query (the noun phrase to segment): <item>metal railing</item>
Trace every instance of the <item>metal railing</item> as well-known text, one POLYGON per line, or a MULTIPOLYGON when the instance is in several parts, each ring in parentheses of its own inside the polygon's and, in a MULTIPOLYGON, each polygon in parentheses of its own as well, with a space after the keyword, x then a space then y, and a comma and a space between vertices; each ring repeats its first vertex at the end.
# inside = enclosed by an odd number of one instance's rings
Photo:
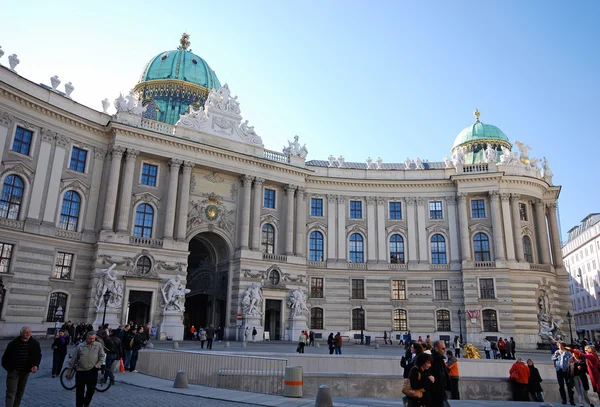
POLYGON ((220 353, 198 353, 162 350, 158 351, 147 350, 140 353, 137 368, 140 372, 165 379, 173 380, 179 370, 183 370, 187 373, 188 382, 192 384, 258 393, 277 395, 283 395, 285 369, 288 363, 288 359, 236 355, 220 353))
POLYGON ((285 154, 270 150, 265 149, 263 153, 263 157, 268 160, 280 162, 285 163, 289 163, 289 156, 285 154))

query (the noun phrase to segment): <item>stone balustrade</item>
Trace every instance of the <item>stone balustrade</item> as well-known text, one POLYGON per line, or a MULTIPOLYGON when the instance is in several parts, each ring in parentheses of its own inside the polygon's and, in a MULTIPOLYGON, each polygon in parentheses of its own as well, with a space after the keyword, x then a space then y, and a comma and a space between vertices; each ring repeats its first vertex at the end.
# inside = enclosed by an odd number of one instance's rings
POLYGON ((308 261, 308 267, 311 268, 327 268, 327 262, 321 261, 308 261))
POLYGON ((530 263, 530 269, 533 270, 537 271, 550 272, 551 270, 551 265, 549 264, 542 264, 530 263))
POLYGON ((353 270, 366 270, 367 268, 367 263, 347 263, 347 268, 353 270))
POLYGON ((60 229, 56 229, 55 232, 55 236, 61 238, 78 241, 82 241, 83 235, 81 232, 71 231, 60 229))
POLYGON ((269 253, 263 253, 263 257, 262 255, 263 260, 267 260, 279 262, 287 262, 287 256, 285 255, 269 253))
POLYGON ((289 163, 289 156, 285 154, 276 151, 265 149, 263 153, 263 157, 268 160, 275 161, 283 163, 289 163))
POLYGON ((161 239, 154 239, 137 237, 131 236, 129 242, 130 244, 138 246, 144 246, 156 248, 162 248, 163 246, 163 240, 161 239))
POLYGON ((466 164, 468 165, 463 165, 462 170, 463 173, 475 173, 488 172, 488 164, 466 164))
POLYGON ((175 126, 168 124, 145 118, 141 119, 140 127, 160 133, 164 134, 173 135, 175 132, 175 126))
POLYGON ((432 264, 429 266, 430 270, 450 270, 450 264, 432 264))
POLYGON ((388 265, 388 269, 391 270, 406 270, 408 269, 408 265, 407 264, 397 263, 393 263, 388 265))
POLYGON ((23 230, 24 226, 24 222, 22 221, 4 218, 0 218, 0 226, 18 230, 23 230))
POLYGON ((477 268, 495 268, 496 266, 496 262, 494 261, 475 261, 474 263, 474 267, 477 268))

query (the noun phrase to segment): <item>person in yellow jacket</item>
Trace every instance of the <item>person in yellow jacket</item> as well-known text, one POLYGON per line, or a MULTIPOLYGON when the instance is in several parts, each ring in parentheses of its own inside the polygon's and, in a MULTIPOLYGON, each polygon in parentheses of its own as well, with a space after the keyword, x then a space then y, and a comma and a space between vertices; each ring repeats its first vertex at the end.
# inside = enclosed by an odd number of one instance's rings
POLYGON ((450 386, 451 398, 454 400, 460 400, 459 387, 459 370, 457 358, 454 356, 452 351, 448 350, 446 353, 447 357, 446 365, 448 369, 448 372, 450 380, 450 386))

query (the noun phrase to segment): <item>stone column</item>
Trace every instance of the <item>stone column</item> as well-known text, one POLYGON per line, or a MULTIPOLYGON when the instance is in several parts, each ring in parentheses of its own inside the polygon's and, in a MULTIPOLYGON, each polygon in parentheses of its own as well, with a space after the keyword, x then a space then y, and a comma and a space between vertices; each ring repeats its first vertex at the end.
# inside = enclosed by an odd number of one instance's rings
POLYGON ((107 183, 107 190, 105 202, 102 229, 104 230, 113 231, 114 219, 119 180, 121 167, 121 161, 125 148, 121 146, 112 146, 111 153, 112 156, 108 182, 107 183))
POLYGON ((540 199, 538 199, 534 202, 536 215, 536 219, 535 228, 536 226, 538 244, 541 262, 543 264, 550 264, 550 255, 548 237, 547 229, 546 224, 545 203, 540 199))
POLYGON ((417 238, 416 221, 415 206, 415 202, 416 198, 412 197, 406 197, 406 216, 408 232, 408 258, 405 262, 418 263, 417 254, 417 249, 418 245, 417 238))
POLYGON ((27 218, 32 219, 39 219, 40 217, 41 206, 43 201, 43 195, 50 158, 51 151, 56 139, 56 135, 54 132, 44 129, 41 130, 42 141, 40 146, 34 179, 31 191, 31 195, 27 218))
POLYGON ((375 223, 376 223, 375 213, 375 209, 376 197, 367 197, 367 262, 376 263, 377 261, 376 243, 377 239, 375 223))
POLYGON ((463 261, 472 261, 471 249, 469 231, 468 223, 467 200, 468 194, 464 193, 458 193, 458 205, 459 225, 461 244, 461 256, 463 261))
POLYGON ((167 201, 165 217, 164 234, 164 238, 168 239, 172 239, 174 235, 174 231, 176 210, 177 196, 179 172, 182 162, 182 160, 172 158, 169 162, 169 179, 167 201))
POLYGON ((336 250, 336 219, 337 221, 336 211, 337 195, 328 194, 327 197, 328 206, 327 209, 327 261, 334 261, 337 259, 336 250))
POLYGON ((285 250, 285 255, 293 255, 294 241, 294 194, 297 187, 294 185, 287 185, 284 189, 285 193, 287 197, 286 214, 286 227, 285 250))
POLYGON ((140 150, 127 149, 127 152, 124 169, 123 183, 121 189, 118 220, 117 225, 117 232, 127 232, 128 230, 129 217, 131 209, 131 202, 133 182, 136 160, 140 150))
POLYGON ((503 261, 506 259, 504 247, 502 225, 501 214, 500 212, 501 210, 499 201, 500 195, 498 191, 492 191, 489 193, 490 197, 490 208, 491 212, 493 238, 494 242, 495 254, 495 260, 503 261))
POLYGON ((419 263, 429 263, 428 248, 427 239, 426 220, 425 209, 426 199, 419 197, 417 200, 417 218, 419 254, 419 263))
POLYGON ((295 251, 296 256, 301 257, 305 257, 306 237, 306 218, 307 214, 306 199, 306 191, 304 187, 298 187, 296 194, 296 225, 295 230, 296 234, 295 251))
POLYGON ((243 190, 241 206, 241 223, 239 239, 239 245, 240 249, 244 250, 248 250, 249 234, 250 220, 251 198, 251 188, 253 177, 245 175, 240 178, 243 186, 243 190))
POLYGON ((523 262, 525 261, 520 221, 519 202, 520 198, 520 194, 511 194, 510 199, 511 210, 512 216, 512 221, 514 240, 516 258, 518 262, 523 262))
POLYGON ((176 236, 177 240, 183 240, 186 238, 187 230, 187 221, 189 209, 189 201, 191 177, 192 170, 195 164, 192 162, 184 161, 180 187, 178 211, 177 234, 176 236))
POLYGON ((338 228, 337 232, 338 252, 338 261, 347 261, 348 255, 346 252, 346 220, 346 206, 347 198, 344 196, 338 196, 338 203, 337 222, 338 228))
POLYGON ((378 256, 378 261, 382 263, 387 263, 389 255, 387 252, 388 246, 386 232, 385 203, 385 199, 380 196, 377 200, 377 234, 378 256))
POLYGON ((513 230, 511 221, 510 198, 510 194, 506 193, 501 193, 501 203, 503 224, 504 228, 504 232, 506 251, 507 260, 511 261, 515 261, 515 253, 513 241, 514 237, 513 234, 513 230))
POLYGON ((86 217, 84 229, 92 231, 95 229, 96 224, 95 224, 97 215, 98 201, 100 193, 102 173, 103 171, 104 161, 106 154, 106 149, 95 147, 94 150, 94 158, 92 178, 89 199, 86 210, 86 217))
POLYGON ((458 225, 456 211, 457 211, 456 198, 455 196, 447 196, 446 199, 448 215, 449 230, 450 238, 449 247, 450 245, 450 262, 460 262, 459 247, 459 242, 458 225))
POLYGON ((548 204, 548 220, 552 245, 553 263, 555 267, 561 267, 564 265, 563 261, 560 238, 558 226, 557 213, 557 207, 555 202, 553 202, 548 204))
POLYGON ((264 179, 260 178, 255 178, 254 181, 253 193, 252 202, 251 237, 251 250, 260 251, 261 247, 261 232, 260 223, 261 219, 262 197, 263 185, 264 179))
MULTIPOLYGON (((54 153, 54 157, 52 161, 51 167, 49 184, 48 185, 43 221, 49 224, 55 224, 56 215, 59 197, 60 185, 62 176, 65 166, 65 159, 67 152, 67 148, 70 141, 66 136, 59 134, 56 138, 56 143, 54 153)), ((19 220, 24 220, 25 216, 24 210, 19 216, 19 220)))

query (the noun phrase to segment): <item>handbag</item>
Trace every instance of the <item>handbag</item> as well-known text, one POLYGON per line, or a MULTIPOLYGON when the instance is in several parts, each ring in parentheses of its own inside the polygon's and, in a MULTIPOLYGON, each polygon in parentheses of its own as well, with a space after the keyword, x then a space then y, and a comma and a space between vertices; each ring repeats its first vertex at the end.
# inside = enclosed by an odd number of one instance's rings
POLYGON ((120 363, 119 369, 121 373, 124 373, 125 371, 124 362, 122 358, 121 358, 119 363, 120 363))
POLYGON ((402 389, 402 393, 409 397, 410 398, 415 399, 419 399, 423 397, 424 389, 411 389, 410 382, 406 384, 405 383, 402 389))

